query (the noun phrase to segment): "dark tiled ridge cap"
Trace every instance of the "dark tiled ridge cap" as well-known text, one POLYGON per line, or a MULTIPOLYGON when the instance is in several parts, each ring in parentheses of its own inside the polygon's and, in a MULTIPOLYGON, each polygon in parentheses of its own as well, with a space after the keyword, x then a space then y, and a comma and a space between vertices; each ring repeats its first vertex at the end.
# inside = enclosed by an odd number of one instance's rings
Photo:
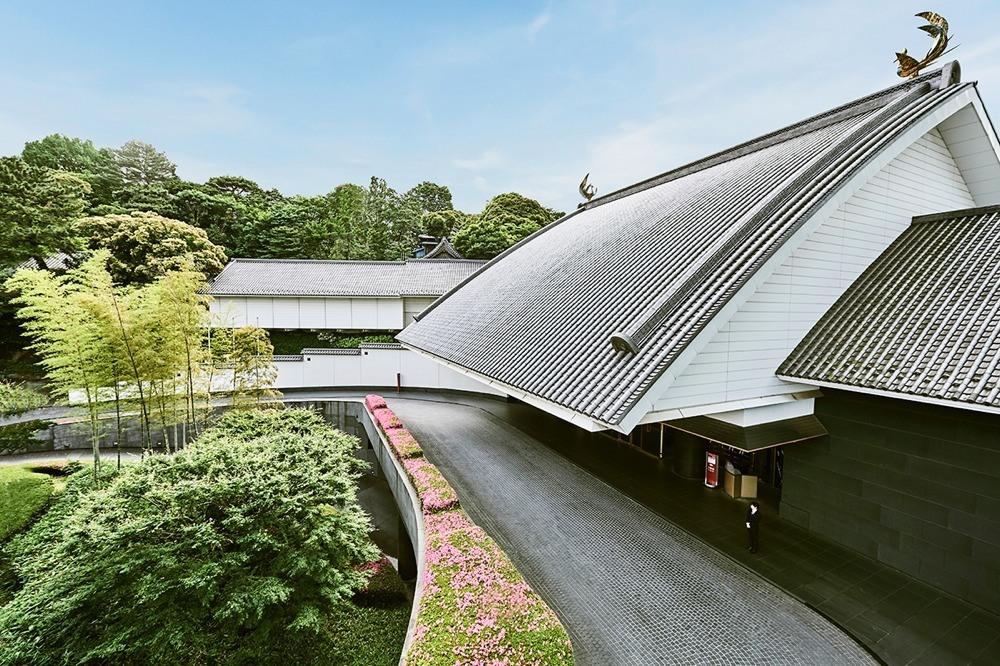
POLYGON ((913 87, 942 78, 945 66, 901 84, 897 84, 862 98, 745 142, 664 173, 615 191, 581 205, 580 208, 589 209, 732 160, 825 127, 831 124, 857 116, 886 105, 885 96, 904 96, 913 87))
POLYGON ((992 205, 983 207, 955 210, 912 217, 912 224, 928 223, 954 220, 959 218, 976 217, 1000 212, 1000 205, 992 205))

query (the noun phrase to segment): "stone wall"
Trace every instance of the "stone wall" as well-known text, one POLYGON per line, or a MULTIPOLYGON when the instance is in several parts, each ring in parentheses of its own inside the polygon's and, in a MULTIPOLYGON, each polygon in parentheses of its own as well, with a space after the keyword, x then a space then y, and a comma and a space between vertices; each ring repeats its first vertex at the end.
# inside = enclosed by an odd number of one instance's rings
POLYGON ((1000 416, 849 392, 824 389, 825 397, 816 401, 816 414, 829 431, 829 436, 785 447, 781 517, 833 539, 857 551, 996 613, 1000 610, 1000 416))

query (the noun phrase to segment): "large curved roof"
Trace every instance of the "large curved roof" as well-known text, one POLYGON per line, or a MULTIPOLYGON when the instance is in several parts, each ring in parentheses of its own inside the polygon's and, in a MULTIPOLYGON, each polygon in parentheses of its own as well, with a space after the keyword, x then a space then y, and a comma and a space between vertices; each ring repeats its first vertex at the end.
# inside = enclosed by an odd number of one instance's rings
POLYGON ((951 84, 949 66, 939 70, 636 185, 592 201, 504 253, 433 306, 397 337, 406 346, 608 425, 616 424, 717 312, 772 254, 844 183, 908 127, 969 84, 951 84))

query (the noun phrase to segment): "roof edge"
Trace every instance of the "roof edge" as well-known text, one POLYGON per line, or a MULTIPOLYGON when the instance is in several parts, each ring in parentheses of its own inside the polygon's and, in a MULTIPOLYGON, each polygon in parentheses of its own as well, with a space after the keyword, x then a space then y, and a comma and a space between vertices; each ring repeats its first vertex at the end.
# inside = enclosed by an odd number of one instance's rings
POLYGON ((1000 205, 987 206, 936 213, 917 216, 913 217, 911 223, 916 224, 936 222, 956 219, 962 217, 970 217, 996 213, 1000 212, 1000 205))

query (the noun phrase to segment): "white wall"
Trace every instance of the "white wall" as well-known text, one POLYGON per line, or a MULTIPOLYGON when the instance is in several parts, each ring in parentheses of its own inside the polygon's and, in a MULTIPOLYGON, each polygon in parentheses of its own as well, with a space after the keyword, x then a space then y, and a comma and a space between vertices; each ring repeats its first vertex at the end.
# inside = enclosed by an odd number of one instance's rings
POLYGON ((679 374, 666 391, 654 403, 657 412, 704 404, 733 402, 800 391, 803 387, 783 382, 774 376, 776 369, 830 306, 879 254, 909 226, 912 216, 973 207, 975 203, 941 134, 935 129, 917 141, 882 169, 797 246, 726 323, 721 323, 718 332, 679 374))
POLYGON ((251 325, 272 329, 346 329, 398 331, 404 327, 403 298, 317 298, 295 297, 244 297, 218 296, 209 309, 220 316, 225 325, 236 327, 251 325))
POLYGON ((361 349, 359 354, 305 354, 302 361, 275 361, 278 373, 275 387, 281 390, 293 388, 386 387, 396 386, 398 372, 403 388, 443 389, 502 395, 499 391, 406 349, 394 348, 390 349, 361 349))

